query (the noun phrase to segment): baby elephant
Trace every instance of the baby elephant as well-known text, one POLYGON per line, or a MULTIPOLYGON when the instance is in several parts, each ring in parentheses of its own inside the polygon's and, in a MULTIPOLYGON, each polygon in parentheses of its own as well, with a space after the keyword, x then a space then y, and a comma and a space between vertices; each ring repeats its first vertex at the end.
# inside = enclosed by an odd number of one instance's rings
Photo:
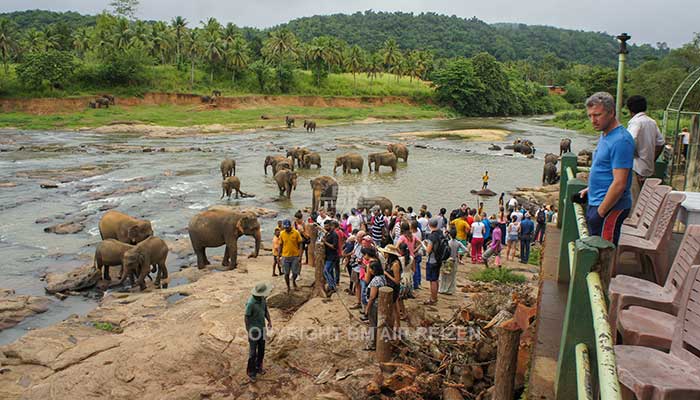
POLYGON ((99 270, 104 280, 109 281, 111 280, 109 273, 110 266, 122 265, 123 257, 127 251, 135 247, 135 246, 118 241, 114 239, 105 239, 96 246, 94 258, 94 267, 99 270))
POLYGON ((235 176, 228 176, 222 183, 222 193, 221 200, 225 196, 227 196, 229 200, 233 191, 235 191, 235 199, 239 199, 239 196, 244 198, 247 197, 253 197, 252 195, 245 193, 240 190, 240 179, 235 176))
POLYGON ((154 283, 156 287, 167 288, 168 273, 166 263, 168 252, 167 244, 161 239, 156 237, 150 237, 124 253, 122 261, 122 274, 119 284, 122 284, 127 277, 128 277, 133 287, 134 283, 134 277, 137 277, 136 281, 142 291, 146 288, 145 279, 149 272, 155 272, 155 269, 151 271, 151 266, 157 268, 156 278, 154 283))
POLYGON ((221 162, 220 166, 220 170, 222 175, 222 179, 226 179, 228 177, 237 175, 236 174, 236 164, 235 160, 226 158, 221 162))

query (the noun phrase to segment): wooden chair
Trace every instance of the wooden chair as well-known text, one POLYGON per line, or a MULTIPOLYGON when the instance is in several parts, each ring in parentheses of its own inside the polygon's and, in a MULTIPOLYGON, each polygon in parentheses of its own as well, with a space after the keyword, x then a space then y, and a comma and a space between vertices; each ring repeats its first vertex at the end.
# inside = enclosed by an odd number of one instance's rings
MULTIPOLYGON (((609 314, 610 326, 622 333, 623 339, 625 335, 625 330, 621 329, 618 319, 622 312, 629 307, 637 307, 655 310, 659 312, 671 314, 675 318, 678 312, 683 292, 683 284, 686 280, 692 265, 700 264, 700 225, 692 225, 687 227, 684 236, 672 265, 669 276, 663 287, 647 280, 625 275, 619 275, 611 279, 608 291, 610 301, 609 314)), ((638 330, 634 329, 635 324, 639 323, 644 324, 647 315, 638 317, 634 311, 630 311, 627 316, 626 330, 633 332, 638 330)), ((646 345, 641 342, 636 342, 629 338, 622 342, 626 344, 646 345)), ((668 340, 666 350, 670 344, 671 333, 668 340)))
POLYGON ((675 324, 673 338, 669 353, 642 346, 616 345, 614 350, 616 357, 618 375, 621 386, 623 398, 634 398, 641 400, 700 400, 700 273, 700 267, 694 266, 688 276, 689 282, 684 288, 682 306, 675 324))
POLYGON ((636 228, 640 221, 642 216, 646 209, 649 200, 656 187, 662 183, 661 179, 655 178, 649 178, 645 180, 634 208, 630 213, 627 219, 623 223, 623 227, 628 226, 636 228))
POLYGON ((624 252, 633 252, 638 261, 638 265, 642 265, 643 256, 647 256, 651 259, 652 268, 657 284, 664 284, 670 268, 669 257, 669 242, 671 237, 673 226, 680 208, 681 203, 685 200, 686 196, 682 193, 674 192, 666 195, 661 205, 661 209, 654 221, 651 227, 651 233, 648 238, 643 238, 630 235, 621 235, 616 252, 615 258, 611 270, 612 277, 617 274, 617 261, 624 252))
POLYGON ((621 233, 623 235, 631 235, 648 239, 651 232, 650 227, 654 224, 657 217, 662 210, 661 205, 665 197, 673 189, 669 186, 661 185, 657 185, 649 196, 645 207, 636 227, 622 224, 621 233))

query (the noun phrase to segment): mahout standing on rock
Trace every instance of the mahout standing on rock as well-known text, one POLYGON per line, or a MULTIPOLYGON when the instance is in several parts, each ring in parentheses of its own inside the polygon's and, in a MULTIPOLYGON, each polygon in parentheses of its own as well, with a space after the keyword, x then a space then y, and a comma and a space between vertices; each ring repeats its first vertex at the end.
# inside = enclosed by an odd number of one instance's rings
POLYGON ((301 259, 303 247, 303 239, 300 232, 292 226, 292 222, 287 219, 283 221, 283 229, 280 233, 281 259, 282 270, 283 270, 288 294, 291 290, 290 285, 290 272, 292 276, 291 281, 295 290, 298 288, 296 282, 301 270, 301 259))
POLYGON ((260 224, 255 214, 248 211, 234 211, 228 208, 219 206, 196 214, 189 222, 188 231, 192 247, 197 257, 197 265, 200 269, 209 264, 205 251, 207 247, 218 247, 226 244, 226 249, 222 262, 222 266, 229 266, 233 269, 237 266, 238 238, 244 235, 253 236, 255 240, 255 252, 248 257, 253 258, 258 256, 261 242, 260 224))
POLYGON ((221 162, 220 166, 220 170, 222 175, 222 179, 225 179, 230 176, 235 176, 236 174, 236 161, 232 159, 226 158, 221 162))
POLYGON ((117 211, 111 210, 103 215, 99 223, 99 229, 102 240, 109 239, 116 239, 122 242, 134 245, 153 235, 153 232, 150 221, 137 219, 117 211))
POLYGON ((167 244, 161 239, 156 237, 150 237, 124 253, 122 264, 122 272, 119 284, 123 283, 125 279, 129 278, 133 282, 133 277, 137 276, 137 282, 141 290, 146 289, 145 279, 149 272, 157 272, 156 278, 154 282, 156 287, 160 287, 167 288, 168 283, 162 281, 168 279, 168 273, 166 265, 168 250, 167 244), (150 266, 154 267, 153 271, 150 266))

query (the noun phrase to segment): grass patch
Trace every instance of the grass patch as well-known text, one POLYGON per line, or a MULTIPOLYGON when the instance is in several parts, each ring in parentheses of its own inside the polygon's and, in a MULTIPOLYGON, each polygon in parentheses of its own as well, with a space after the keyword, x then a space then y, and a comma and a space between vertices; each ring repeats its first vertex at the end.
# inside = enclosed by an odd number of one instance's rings
POLYGON ((471 279, 476 281, 489 282, 512 283, 524 283, 526 280, 525 276, 513 272, 506 268, 486 268, 472 274, 471 279))
POLYGON ((116 333, 121 333, 122 331, 121 327, 118 326, 108 322, 94 322, 93 325, 96 328, 107 332, 116 333))
POLYGON ((538 266, 540 265, 541 253, 542 248, 531 245, 531 248, 528 261, 528 264, 538 266))

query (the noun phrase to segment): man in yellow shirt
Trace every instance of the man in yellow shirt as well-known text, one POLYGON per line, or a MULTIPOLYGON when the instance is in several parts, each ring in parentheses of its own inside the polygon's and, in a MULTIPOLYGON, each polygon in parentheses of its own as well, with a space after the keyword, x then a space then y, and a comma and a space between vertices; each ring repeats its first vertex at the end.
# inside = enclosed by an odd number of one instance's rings
POLYGON ((450 224, 454 226, 456 230, 456 235, 455 239, 461 243, 466 247, 467 245, 467 236, 470 231, 470 225, 467 219, 467 214, 464 215, 451 221, 450 224))
POLYGON ((482 177, 482 190, 483 190, 487 189, 489 180, 488 171, 485 171, 485 173, 482 177))
POLYGON ((300 264, 303 240, 299 232, 293 228, 290 220, 285 219, 283 223, 284 230, 280 233, 282 264, 288 293, 291 291, 290 286, 290 271, 292 274, 292 282, 296 291, 297 288, 296 281, 300 273, 300 264))

